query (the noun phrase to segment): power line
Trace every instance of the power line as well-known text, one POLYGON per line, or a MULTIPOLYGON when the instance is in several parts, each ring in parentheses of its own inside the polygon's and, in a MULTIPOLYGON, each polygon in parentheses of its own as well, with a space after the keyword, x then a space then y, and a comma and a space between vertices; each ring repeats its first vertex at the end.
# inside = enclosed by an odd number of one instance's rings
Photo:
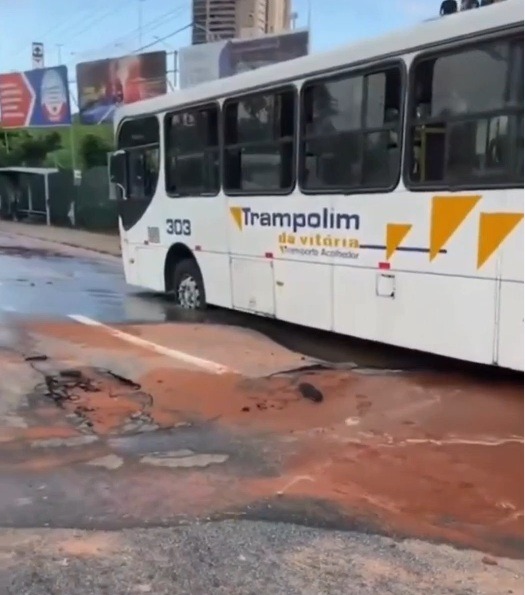
POLYGON ((74 37, 78 37, 93 27, 106 19, 111 16, 120 12, 125 8, 129 8, 128 0, 120 0, 124 3, 120 6, 114 7, 100 15, 95 15, 95 18, 90 21, 83 23, 83 27, 79 30, 70 31, 71 35, 65 38, 60 39, 62 42, 66 42, 74 37))
POLYGON ((42 37, 42 41, 45 41, 52 36, 53 37, 65 34, 70 31, 82 26, 87 22, 85 21, 93 18, 93 13, 99 13, 108 6, 104 0, 97 0, 99 1, 95 4, 91 1, 86 8, 85 4, 80 12, 75 10, 75 15, 71 20, 60 23, 58 25, 52 26, 46 31, 42 37))
MULTIPOLYGON (((166 24, 166 21, 173 17, 181 15, 188 7, 185 1, 182 6, 158 16, 150 21, 146 22, 142 28, 143 32, 147 32, 150 33, 157 30, 161 26, 166 24)), ((79 56, 84 56, 96 52, 97 54, 113 50, 118 45, 122 45, 129 40, 130 42, 135 39, 135 35, 140 28, 136 28, 125 35, 115 38, 109 43, 103 47, 85 51, 79 53, 79 56)))
POLYGON ((192 27, 192 23, 189 24, 163 37, 159 37, 154 41, 141 47, 137 49, 132 52, 134 54, 140 53, 149 48, 169 39, 182 32, 192 27))
MULTIPOLYGON (((55 24, 44 32, 43 34, 39 36, 39 40, 43 42, 49 39, 51 34, 60 35, 64 31, 70 30, 81 24, 85 24, 87 16, 93 9, 98 10, 98 7, 94 7, 91 3, 90 9, 82 11, 82 15, 77 14, 71 19, 67 19, 61 23, 55 24)), ((28 40, 21 45, 10 54, 13 58, 18 56, 27 49, 28 40)), ((99 0, 101 9, 104 3, 106 3, 105 0, 99 0)))

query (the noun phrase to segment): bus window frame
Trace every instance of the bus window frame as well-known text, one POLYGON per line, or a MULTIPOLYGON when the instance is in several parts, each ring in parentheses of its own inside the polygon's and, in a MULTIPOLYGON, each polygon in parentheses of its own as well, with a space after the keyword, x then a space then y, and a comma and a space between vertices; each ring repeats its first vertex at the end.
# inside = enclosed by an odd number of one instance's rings
POLYGON ((164 175, 165 191, 167 196, 172 199, 189 198, 203 198, 216 197, 221 193, 222 187, 222 108, 220 100, 212 100, 202 103, 188 104, 168 111, 163 114, 163 121, 162 119, 164 138, 164 175), (168 179, 169 169, 167 166, 167 159, 169 159, 169 126, 168 121, 173 115, 206 109, 209 108, 217 108, 217 113, 218 141, 217 146, 219 174, 218 177, 217 191, 195 193, 177 192, 173 192, 169 191, 168 179))
MULTIPOLYGON (((144 203, 148 205, 152 202, 159 189, 159 185, 161 177, 163 157, 162 153, 161 130, 161 123, 157 114, 150 114, 133 118, 125 118, 119 124, 116 134, 116 150, 120 150, 124 151, 126 159, 126 177, 125 182, 126 196, 122 197, 122 188, 118 192, 118 199, 138 203, 144 203), (130 169, 129 165, 130 153, 139 152, 143 152, 149 149, 157 149, 158 153, 158 170, 155 185, 152 191, 151 196, 147 196, 145 192, 140 197, 130 196, 130 169), (157 129, 157 142, 145 142, 141 141, 141 144, 129 144, 125 146, 120 144, 120 137, 123 129, 127 123, 136 123, 148 119, 155 120, 157 129)), ((145 139, 148 141, 152 139, 145 139)))
MULTIPOLYGON (((404 140, 408 77, 407 64, 402 54, 395 58, 350 66, 309 78, 303 80, 300 91, 298 138, 298 160, 297 164, 298 176, 298 187, 303 195, 333 195, 338 194, 347 196, 365 194, 390 193, 397 189, 401 180, 403 167, 404 140), (304 95, 309 86, 324 82, 336 81, 355 76, 360 76, 364 77, 382 72, 397 67, 400 74, 401 91, 400 96, 400 115, 397 130, 399 137, 399 150, 397 174, 392 183, 387 187, 383 187, 368 185, 349 188, 337 187, 314 189, 304 188, 301 183, 301 176, 299 172, 305 163, 304 136, 305 123, 304 118, 304 95)), ((366 129, 362 127, 355 131, 363 135, 377 131, 387 130, 387 127, 366 129)), ((363 98, 368 94, 363 89, 363 98)), ((361 143, 362 150, 365 143, 361 143)))
MULTIPOLYGON (((262 87, 226 97, 223 98, 221 109, 220 141, 221 145, 221 186, 224 196, 241 197, 245 196, 249 197, 258 196, 264 197, 271 196, 287 196, 292 194, 295 190, 297 186, 298 161, 297 157, 298 149, 298 117, 300 105, 299 100, 298 86, 292 82, 288 84, 268 87, 262 87), (292 138, 292 173, 290 186, 286 188, 262 192, 257 190, 227 190, 224 186, 224 170, 226 161, 225 156, 228 147, 225 141, 226 137, 226 108, 229 103, 239 102, 244 99, 259 95, 279 94, 288 91, 293 91, 294 107, 294 128, 292 138)), ((248 143, 237 143, 239 145, 248 143)), ((279 141, 273 141, 274 144, 279 141)))
MULTIPOLYGON (((496 182, 481 180, 479 184, 472 183, 458 184, 450 184, 445 178, 442 182, 435 183, 415 182, 411 179, 412 149, 412 128, 416 126, 416 120, 413 115, 415 107, 415 96, 413 92, 417 67, 421 62, 455 54, 459 50, 474 48, 482 44, 507 40, 510 44, 513 39, 523 36, 523 25, 517 26, 513 25, 501 30, 495 31, 485 35, 481 34, 465 39, 456 39, 438 48, 424 49, 417 53, 411 62, 408 74, 407 103, 404 131, 404 146, 402 170, 404 186, 412 192, 477 190, 510 189, 523 188, 523 181, 509 182, 496 182)), ((519 108, 509 108, 505 112, 501 109, 474 114, 466 114, 449 118, 446 123, 460 122, 475 119, 480 120, 503 115, 520 118, 519 108)), ((447 147, 445 143, 444 154, 444 164, 448 153, 447 147)))
POLYGON ((125 150, 136 148, 143 146, 150 146, 156 144, 161 145, 161 124, 159 121, 159 113, 152 113, 138 116, 136 117, 127 117, 120 121, 116 133, 116 150, 125 150), (120 136, 122 132, 122 128, 128 123, 135 122, 139 122, 142 120, 147 120, 150 119, 154 119, 157 124, 158 133, 157 138, 157 142, 142 142, 139 144, 133 144, 124 146, 120 146, 120 136))

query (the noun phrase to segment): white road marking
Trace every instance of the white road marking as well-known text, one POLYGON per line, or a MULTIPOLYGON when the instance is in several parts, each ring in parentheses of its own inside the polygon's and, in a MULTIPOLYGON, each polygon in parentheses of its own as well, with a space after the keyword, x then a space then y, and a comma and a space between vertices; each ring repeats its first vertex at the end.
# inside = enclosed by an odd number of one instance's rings
POLYGON ((98 327, 114 337, 129 343, 168 357, 191 365, 209 372, 217 374, 234 373, 235 371, 228 367, 209 360, 198 357, 182 351, 172 349, 119 330, 106 325, 100 322, 85 316, 78 314, 71 314, 68 317, 75 321, 88 326, 98 327))
MULTIPOLYGON (((384 434, 383 437, 387 442, 375 444, 379 448, 389 448, 406 447, 414 445, 451 446, 472 446, 497 447, 512 444, 524 444, 524 438, 521 436, 513 435, 501 438, 486 436, 482 436, 467 438, 463 438, 459 436, 450 436, 442 439, 424 438, 409 438, 402 440, 396 442, 392 435, 384 434)), ((359 434, 365 439, 374 438, 374 436, 364 432, 359 434)), ((362 444, 364 441, 358 439, 350 441, 356 444, 362 444)))
POLYGON ((2 306, 2 310, 6 311, 7 312, 15 312, 18 310, 15 307, 11 306, 7 305, 9 306, 2 306))
POLYGON ((516 436, 512 436, 507 438, 482 438, 478 439, 460 438, 433 439, 427 439, 409 438, 397 445, 402 445, 404 444, 411 445, 430 444, 438 446, 456 445, 475 446, 501 446, 513 443, 521 444, 525 443, 523 437, 516 436))

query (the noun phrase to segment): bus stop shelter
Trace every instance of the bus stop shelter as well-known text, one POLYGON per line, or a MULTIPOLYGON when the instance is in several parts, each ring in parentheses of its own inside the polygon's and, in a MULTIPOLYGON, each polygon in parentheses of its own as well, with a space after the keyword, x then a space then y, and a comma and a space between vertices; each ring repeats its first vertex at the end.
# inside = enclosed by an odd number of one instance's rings
POLYGON ((58 168, 30 167, 4 167, 0 169, 0 177, 4 178, 6 183, 2 184, 0 188, 0 201, 2 214, 15 215, 19 213, 27 215, 32 215, 45 216, 47 226, 51 224, 50 202, 49 177, 59 172, 58 168), (28 180, 33 177, 37 177, 43 181, 43 192, 40 197, 35 196, 32 184, 28 180))

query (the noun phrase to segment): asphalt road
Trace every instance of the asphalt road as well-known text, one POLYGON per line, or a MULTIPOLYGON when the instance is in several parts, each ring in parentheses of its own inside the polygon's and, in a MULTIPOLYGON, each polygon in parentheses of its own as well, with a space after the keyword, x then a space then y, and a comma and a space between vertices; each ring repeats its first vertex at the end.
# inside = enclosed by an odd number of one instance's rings
POLYGON ((37 241, 0 236, 0 594, 158 593, 357 593, 519 593, 522 582, 523 514, 523 383, 520 377, 460 366, 441 359, 366 344, 217 310, 197 319, 184 317, 164 298, 134 291, 125 285, 118 259, 37 241), (320 405, 300 397, 300 382, 312 383, 325 397, 320 405), (321 365, 315 357, 344 366, 321 365))
POLYGON ((8 235, 0 236, 0 312, 31 318, 65 319, 70 314, 82 314, 104 321, 117 323, 126 321, 161 322, 168 320, 172 309, 168 301, 142 298, 126 286, 119 259, 68 248, 27 238, 20 240, 8 235))

